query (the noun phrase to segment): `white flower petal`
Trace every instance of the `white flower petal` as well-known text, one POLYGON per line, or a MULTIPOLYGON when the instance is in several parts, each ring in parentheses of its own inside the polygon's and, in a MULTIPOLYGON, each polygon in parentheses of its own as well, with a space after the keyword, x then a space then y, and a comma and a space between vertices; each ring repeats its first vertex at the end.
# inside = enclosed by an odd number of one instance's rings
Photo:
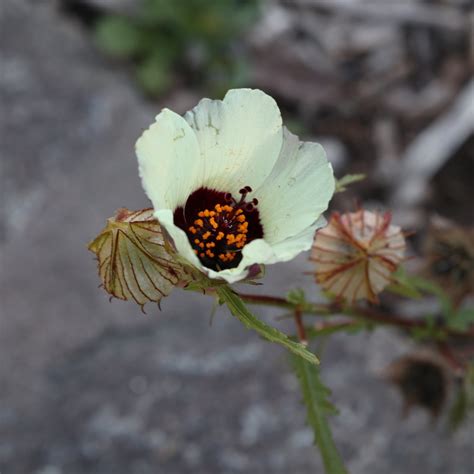
POLYGON ((154 215, 158 220, 160 224, 166 231, 172 240, 177 252, 192 265, 203 272, 204 268, 193 250, 185 232, 174 224, 173 213, 170 209, 163 209, 161 210, 155 211, 154 215))
POLYGON ((149 127, 136 142, 136 152, 139 164, 139 172, 145 192, 152 202, 155 209, 174 209, 178 206, 183 205, 189 195, 199 184, 199 145, 194 132, 184 118, 165 108, 156 118, 156 122, 149 127))
POLYGON ((298 255, 298 254, 311 248, 316 230, 325 226, 327 222, 323 216, 320 216, 313 224, 299 233, 271 246, 274 254, 274 259, 264 262, 268 264, 289 261, 298 255))
POLYGON ((256 263, 261 264, 270 263, 275 257, 272 247, 262 239, 256 239, 245 246, 242 251, 242 260, 236 268, 227 269, 218 272, 210 269, 206 269, 206 272, 209 277, 215 279, 222 279, 230 283, 234 283, 247 277, 249 268, 256 263))
POLYGON ((331 165, 327 161, 325 151, 319 144, 307 142, 299 142, 298 138, 285 129, 284 134, 284 143, 279 157, 271 173, 261 186, 253 195, 259 200, 258 207, 266 241, 273 245, 301 232, 311 225, 327 209, 329 201, 334 193, 335 182, 331 165))
POLYGON ((223 101, 204 99, 192 110, 186 113, 185 118, 196 133, 199 143, 201 154, 200 161, 202 185, 213 189, 233 193, 237 198, 239 189, 247 185, 255 189, 261 184, 270 173, 278 157, 282 144, 282 124, 280 112, 274 99, 259 90, 243 89, 235 89, 228 92, 223 101))

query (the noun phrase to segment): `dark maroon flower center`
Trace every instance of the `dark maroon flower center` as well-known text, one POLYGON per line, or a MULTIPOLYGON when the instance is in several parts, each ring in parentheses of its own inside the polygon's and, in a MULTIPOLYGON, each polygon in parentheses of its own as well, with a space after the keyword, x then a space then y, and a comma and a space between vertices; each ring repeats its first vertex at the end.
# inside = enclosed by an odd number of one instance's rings
POLYGON ((237 200, 231 194, 205 188, 201 188, 193 192, 188 198, 184 207, 177 208, 174 213, 174 223, 186 232, 194 251, 204 266, 217 271, 237 267, 242 258, 242 250, 244 246, 253 240, 263 237, 263 229, 261 224, 257 207, 257 199, 246 202, 247 195, 253 190, 247 186, 239 191, 241 199, 237 200))

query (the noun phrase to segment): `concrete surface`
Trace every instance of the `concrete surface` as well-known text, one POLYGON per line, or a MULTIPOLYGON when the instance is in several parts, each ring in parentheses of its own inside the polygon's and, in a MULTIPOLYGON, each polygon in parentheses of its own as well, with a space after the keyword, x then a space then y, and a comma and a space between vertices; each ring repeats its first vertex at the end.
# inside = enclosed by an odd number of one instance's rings
MULTIPOLYGON (((147 103, 135 93, 123 71, 103 59, 80 26, 58 14, 50 1, 3 0, 1 11, 2 72, 0 77, 2 133, 0 323, 0 473, 5 474, 234 474, 305 474, 323 472, 319 458, 312 446, 312 435, 304 423, 304 411, 294 378, 287 367, 284 351, 260 340, 221 310, 209 327, 210 302, 206 298, 177 291, 163 303, 162 313, 149 305, 147 317, 134 305, 116 301, 111 304, 97 285, 95 264, 85 246, 117 207, 142 208, 148 204, 138 181, 133 142, 157 111, 159 106, 147 103)), ((326 350, 322 373, 342 414, 332 420, 337 443, 352 474, 473 474, 473 425, 468 425, 449 437, 442 423, 433 426, 424 412, 415 412, 406 420, 401 419, 401 402, 396 392, 379 378, 380 370, 396 356, 410 349, 404 340, 392 332, 379 331, 375 334, 333 337, 326 350)), ((304 256, 291 263, 268 268, 267 288, 276 293, 284 289, 287 281, 311 289, 311 280, 300 273, 307 268, 304 256)), ((268 319, 278 313, 258 309, 268 319)))

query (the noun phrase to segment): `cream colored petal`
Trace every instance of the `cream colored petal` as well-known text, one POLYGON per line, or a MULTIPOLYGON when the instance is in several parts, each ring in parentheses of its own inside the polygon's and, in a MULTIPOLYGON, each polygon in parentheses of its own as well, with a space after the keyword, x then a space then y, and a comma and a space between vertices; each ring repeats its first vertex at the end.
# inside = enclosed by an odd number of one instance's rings
POLYGON ((238 198, 238 190, 247 185, 256 189, 270 173, 278 157, 282 144, 282 124, 280 112, 274 99, 259 90, 243 89, 235 89, 228 92, 223 101, 204 99, 192 110, 185 114, 185 118, 197 135, 201 153, 201 173, 202 185, 210 188, 233 193, 238 198))
POLYGON ((259 189, 253 194, 259 201, 258 207, 266 241, 273 245, 301 232, 313 224, 327 208, 330 200, 334 192, 335 182, 331 165, 327 161, 325 151, 319 144, 307 142, 300 142, 297 137, 285 129, 284 134, 284 143, 278 160, 271 173, 259 189))
POLYGON ((175 225, 173 219, 173 212, 168 209, 163 209, 161 210, 155 211, 154 215, 158 220, 161 225, 166 231, 172 240, 177 252, 193 266, 198 269, 204 272, 204 268, 193 250, 186 234, 183 230, 175 225))
POLYGON ((178 206, 183 205, 191 192, 199 186, 199 145, 195 134, 184 118, 165 108, 156 118, 156 122, 149 127, 136 142, 136 152, 139 164, 139 172, 145 192, 152 202, 155 209, 174 209, 178 206))
POLYGON ((325 226, 326 224, 326 219, 321 215, 313 224, 297 234, 271 246, 274 253, 274 260, 266 262, 267 263, 285 262, 295 258, 298 254, 311 248, 316 230, 325 226))
POLYGON ((272 248, 262 239, 256 239, 245 246, 242 252, 243 257, 239 265, 235 268, 218 271, 206 269, 206 272, 210 278, 217 279, 221 279, 226 281, 229 283, 234 283, 242 280, 247 277, 249 268, 256 263, 264 264, 269 262, 274 259, 274 253, 272 248))

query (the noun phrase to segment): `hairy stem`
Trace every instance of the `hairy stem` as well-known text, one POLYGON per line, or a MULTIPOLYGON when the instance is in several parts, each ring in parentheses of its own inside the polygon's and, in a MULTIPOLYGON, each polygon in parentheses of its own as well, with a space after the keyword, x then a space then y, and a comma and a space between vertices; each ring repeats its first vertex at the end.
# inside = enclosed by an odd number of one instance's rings
POLYGON ((299 339, 302 344, 307 345, 308 343, 306 332, 303 322, 302 317, 302 311, 300 307, 296 307, 294 310, 294 317, 297 330, 297 334, 299 339))
MULTIPOLYGON (((327 304, 316 303, 307 303, 302 307, 298 307, 301 313, 317 315, 331 315, 344 313, 358 319, 363 319, 369 322, 397 327, 408 330, 415 329, 427 329, 431 328, 429 321, 420 318, 410 319, 391 313, 381 312, 373 308, 357 306, 345 306, 339 303, 332 302, 327 304)), ((284 298, 275 296, 249 294, 239 293, 239 297, 248 304, 278 307, 295 311, 295 305, 291 303, 284 298)), ((462 337, 474 338, 474 328, 465 331, 461 331, 441 325, 438 328, 443 330, 446 335, 462 337)))

